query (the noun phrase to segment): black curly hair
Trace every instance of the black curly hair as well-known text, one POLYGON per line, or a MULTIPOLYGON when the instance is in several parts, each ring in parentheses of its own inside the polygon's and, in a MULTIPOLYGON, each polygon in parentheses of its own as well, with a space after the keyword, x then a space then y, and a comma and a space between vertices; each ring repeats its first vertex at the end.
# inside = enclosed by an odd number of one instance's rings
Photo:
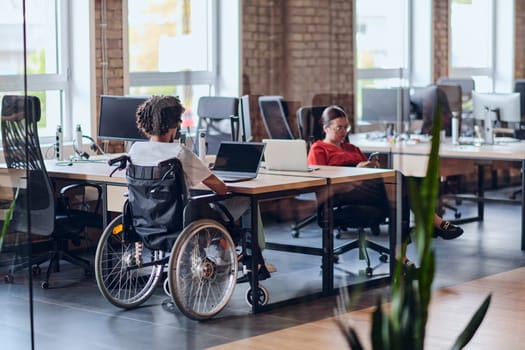
POLYGON ((158 136, 166 134, 170 128, 178 128, 182 121, 181 117, 185 110, 179 98, 175 96, 153 96, 137 108, 136 119, 137 128, 142 131, 145 135, 150 136, 154 135, 158 136))

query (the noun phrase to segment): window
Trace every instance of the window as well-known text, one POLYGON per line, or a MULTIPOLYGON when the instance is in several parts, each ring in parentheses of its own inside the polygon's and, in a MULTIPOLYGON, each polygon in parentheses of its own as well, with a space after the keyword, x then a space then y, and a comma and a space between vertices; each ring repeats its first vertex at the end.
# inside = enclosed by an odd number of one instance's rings
POLYGON ((360 122, 362 118, 362 92, 364 88, 383 88, 425 86, 431 83, 431 75, 432 71, 431 62, 431 0, 357 0, 355 12, 356 20, 356 66, 357 70, 356 101, 356 113, 360 122))
POLYGON ((513 79, 513 53, 514 49, 513 44, 514 8, 513 1, 477 0, 452 0, 450 4, 450 64, 451 68, 450 77, 471 77, 475 80, 476 90, 483 92, 501 91, 506 92, 511 91, 513 79))
POLYGON ((451 41, 450 48, 450 56, 451 76, 459 77, 472 76, 476 82, 476 90, 488 91, 492 89, 492 70, 493 62, 492 51, 494 38, 493 34, 494 23, 492 13, 492 0, 451 0, 450 18, 450 37, 451 41))
POLYGON ((128 0, 128 35, 130 83, 129 94, 136 95, 169 94, 180 96, 186 109, 185 120, 188 126, 193 126, 193 116, 199 97, 216 94, 218 88, 217 55, 218 29, 218 6, 216 1, 206 0, 153 0, 149 1, 137 0, 128 0))
MULTIPOLYGON (((65 102, 68 95, 68 79, 67 40, 68 26, 67 17, 62 14, 68 13, 68 1, 54 0, 26 0, 27 84, 28 94, 37 96, 41 99, 42 115, 39 125, 39 134, 44 142, 54 136, 57 125, 63 125, 64 130, 70 129, 72 124, 71 119, 64 117, 72 113, 64 113, 68 108, 65 102)), ((24 94, 24 58, 23 35, 23 10, 21 1, 4 1, 0 15, 0 97, 6 94, 24 94)), ((70 137, 70 133, 65 134, 70 137)))

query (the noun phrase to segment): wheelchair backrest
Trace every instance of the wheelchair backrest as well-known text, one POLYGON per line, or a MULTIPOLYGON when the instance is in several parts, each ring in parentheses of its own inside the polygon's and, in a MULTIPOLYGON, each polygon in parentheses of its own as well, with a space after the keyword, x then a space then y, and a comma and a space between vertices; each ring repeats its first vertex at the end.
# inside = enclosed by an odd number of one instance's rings
POLYGON ((162 162, 156 166, 143 166, 133 165, 130 160, 125 172, 128 185, 128 198, 129 208, 131 212, 132 224, 137 234, 147 241, 156 240, 164 235, 177 234, 183 227, 183 211, 188 199, 188 195, 181 163, 178 159, 174 158, 162 162))

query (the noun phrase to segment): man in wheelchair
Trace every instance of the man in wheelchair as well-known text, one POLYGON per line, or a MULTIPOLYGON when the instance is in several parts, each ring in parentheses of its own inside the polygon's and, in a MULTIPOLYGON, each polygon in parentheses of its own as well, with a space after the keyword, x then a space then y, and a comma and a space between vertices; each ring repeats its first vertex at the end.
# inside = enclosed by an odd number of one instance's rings
MULTIPOLYGON (((131 148, 127 156, 121 158, 120 169, 126 168, 128 188, 128 200, 122 215, 111 222, 105 230, 97 248, 96 263, 96 275, 99 288, 108 301, 119 307, 128 308, 139 306, 152 294, 167 261, 166 252, 170 252, 166 289, 182 312, 191 318, 201 320, 211 317, 220 311, 228 301, 238 278, 237 274, 238 260, 245 266, 251 266, 250 253, 247 249, 246 233, 237 223, 250 208, 249 198, 228 196, 227 186, 208 169, 190 149, 173 141, 182 120, 183 106, 176 96, 153 96, 137 109, 137 127, 149 138, 149 142, 137 142, 131 148), (203 184, 215 192, 188 201, 188 189, 203 184)), ((268 292, 260 285, 255 289, 259 304, 265 304, 268 299, 268 292)), ((270 277, 268 268, 261 263, 258 273, 259 281, 270 277)), ((252 287, 246 295, 248 303, 253 303, 252 287)), ((258 261, 263 262, 262 255, 258 252, 258 261)), ((263 236, 259 244, 262 248, 265 240, 263 236)))

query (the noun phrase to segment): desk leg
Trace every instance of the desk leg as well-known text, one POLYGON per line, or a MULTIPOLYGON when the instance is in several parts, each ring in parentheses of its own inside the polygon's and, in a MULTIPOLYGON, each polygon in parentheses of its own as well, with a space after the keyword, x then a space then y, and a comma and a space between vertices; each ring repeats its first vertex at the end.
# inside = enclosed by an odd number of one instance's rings
POLYGON ((522 160, 521 173, 521 227, 521 250, 525 250, 525 160, 522 160))
POLYGON ((105 183, 100 183, 102 190, 102 220, 103 218, 102 226, 103 230, 105 229, 108 223, 108 205, 107 188, 107 184, 105 183))
POLYGON ((484 168, 483 164, 479 164, 481 165, 478 165, 478 220, 483 221, 484 219, 484 199, 483 201, 484 193, 484 168))
POLYGON ((258 209, 258 201, 255 197, 251 197, 251 258, 252 256, 251 276, 250 280, 252 296, 252 312, 255 313, 259 312, 263 307, 259 304, 258 291, 259 282, 258 277, 258 268, 259 264, 265 263, 259 259, 261 255, 260 252, 260 248, 258 242, 258 238, 259 234, 258 229, 259 226, 257 213, 258 209))
POLYGON ((318 198, 323 198, 324 196, 326 200, 322 200, 323 219, 322 226, 322 247, 323 251, 322 258, 322 289, 324 295, 331 295, 334 290, 334 246, 333 223, 333 194, 330 189, 331 187, 329 184, 326 189, 322 191, 318 198))

